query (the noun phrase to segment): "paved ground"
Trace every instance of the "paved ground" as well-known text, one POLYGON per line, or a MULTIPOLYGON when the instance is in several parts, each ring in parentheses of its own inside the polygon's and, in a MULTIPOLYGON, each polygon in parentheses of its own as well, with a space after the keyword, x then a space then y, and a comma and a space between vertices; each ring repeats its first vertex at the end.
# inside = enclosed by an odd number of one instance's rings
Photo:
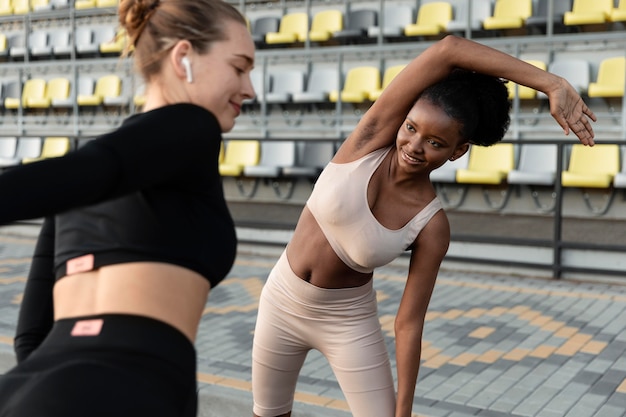
MULTIPOLYGON (((414 402, 414 414, 421 417, 516 416, 563 417, 626 417, 626 286, 564 282, 444 269, 441 273, 430 306, 424 335, 422 365, 414 402)), ((258 297, 267 274, 279 254, 280 248, 242 245, 236 263, 228 278, 212 292, 201 325, 197 342, 199 375, 201 390, 201 416, 250 416, 250 351, 258 297)), ((35 226, 21 228, 0 228, 0 373, 12 363, 12 337, 34 241, 35 226)), ((346 417, 350 415, 333 375, 324 358, 312 351, 303 369, 297 389, 296 417, 346 417)), ((393 319, 403 287, 407 259, 401 259, 377 272, 374 285, 378 293, 380 318, 393 360, 393 319)))

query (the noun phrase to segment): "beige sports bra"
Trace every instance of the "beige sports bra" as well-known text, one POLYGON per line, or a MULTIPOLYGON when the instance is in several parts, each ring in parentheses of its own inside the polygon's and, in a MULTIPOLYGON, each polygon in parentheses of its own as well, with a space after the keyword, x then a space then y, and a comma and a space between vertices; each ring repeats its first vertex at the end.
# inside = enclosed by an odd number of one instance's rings
POLYGON ((379 223, 369 208, 367 197, 367 191, 370 178, 392 148, 388 147, 377 150, 355 161, 341 164, 330 162, 319 177, 307 202, 307 206, 313 215, 332 248, 340 259, 351 268, 362 273, 372 272, 376 267, 386 265, 408 249, 423 228, 442 207, 440 200, 436 197, 404 226, 396 230, 388 229, 379 223))

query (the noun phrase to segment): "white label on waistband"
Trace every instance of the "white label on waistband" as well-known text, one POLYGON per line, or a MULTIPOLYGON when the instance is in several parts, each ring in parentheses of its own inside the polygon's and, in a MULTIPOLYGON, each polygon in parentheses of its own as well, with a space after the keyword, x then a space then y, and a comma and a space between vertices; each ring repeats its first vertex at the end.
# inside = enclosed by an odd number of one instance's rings
POLYGON ((81 320, 76 322, 71 332, 71 336, 97 336, 100 332, 102 328, 103 324, 103 319, 92 319, 88 320, 81 320))
POLYGON ((88 254, 75 258, 71 259, 66 262, 66 271, 67 275, 83 272, 89 271, 93 270, 94 264, 94 254, 88 254))

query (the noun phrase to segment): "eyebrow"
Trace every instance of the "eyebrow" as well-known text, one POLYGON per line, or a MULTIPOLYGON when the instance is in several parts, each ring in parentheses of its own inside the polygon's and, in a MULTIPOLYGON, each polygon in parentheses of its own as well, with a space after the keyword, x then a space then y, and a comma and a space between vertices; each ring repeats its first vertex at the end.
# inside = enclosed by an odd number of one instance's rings
POLYGON ((245 59, 248 63, 249 65, 254 66, 254 59, 247 55, 243 54, 234 54, 235 57, 241 58, 245 59))

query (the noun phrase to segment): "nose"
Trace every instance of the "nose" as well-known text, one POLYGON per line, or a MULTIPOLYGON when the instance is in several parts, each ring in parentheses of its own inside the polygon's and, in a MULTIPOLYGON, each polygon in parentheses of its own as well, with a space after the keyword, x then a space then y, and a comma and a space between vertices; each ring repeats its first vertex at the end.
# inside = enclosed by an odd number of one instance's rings
POLYGON ((253 99, 256 95, 249 73, 245 78, 245 80, 243 84, 242 94, 245 99, 253 99))
POLYGON ((417 134, 407 142, 411 151, 417 154, 422 152, 423 150, 424 140, 417 134))

